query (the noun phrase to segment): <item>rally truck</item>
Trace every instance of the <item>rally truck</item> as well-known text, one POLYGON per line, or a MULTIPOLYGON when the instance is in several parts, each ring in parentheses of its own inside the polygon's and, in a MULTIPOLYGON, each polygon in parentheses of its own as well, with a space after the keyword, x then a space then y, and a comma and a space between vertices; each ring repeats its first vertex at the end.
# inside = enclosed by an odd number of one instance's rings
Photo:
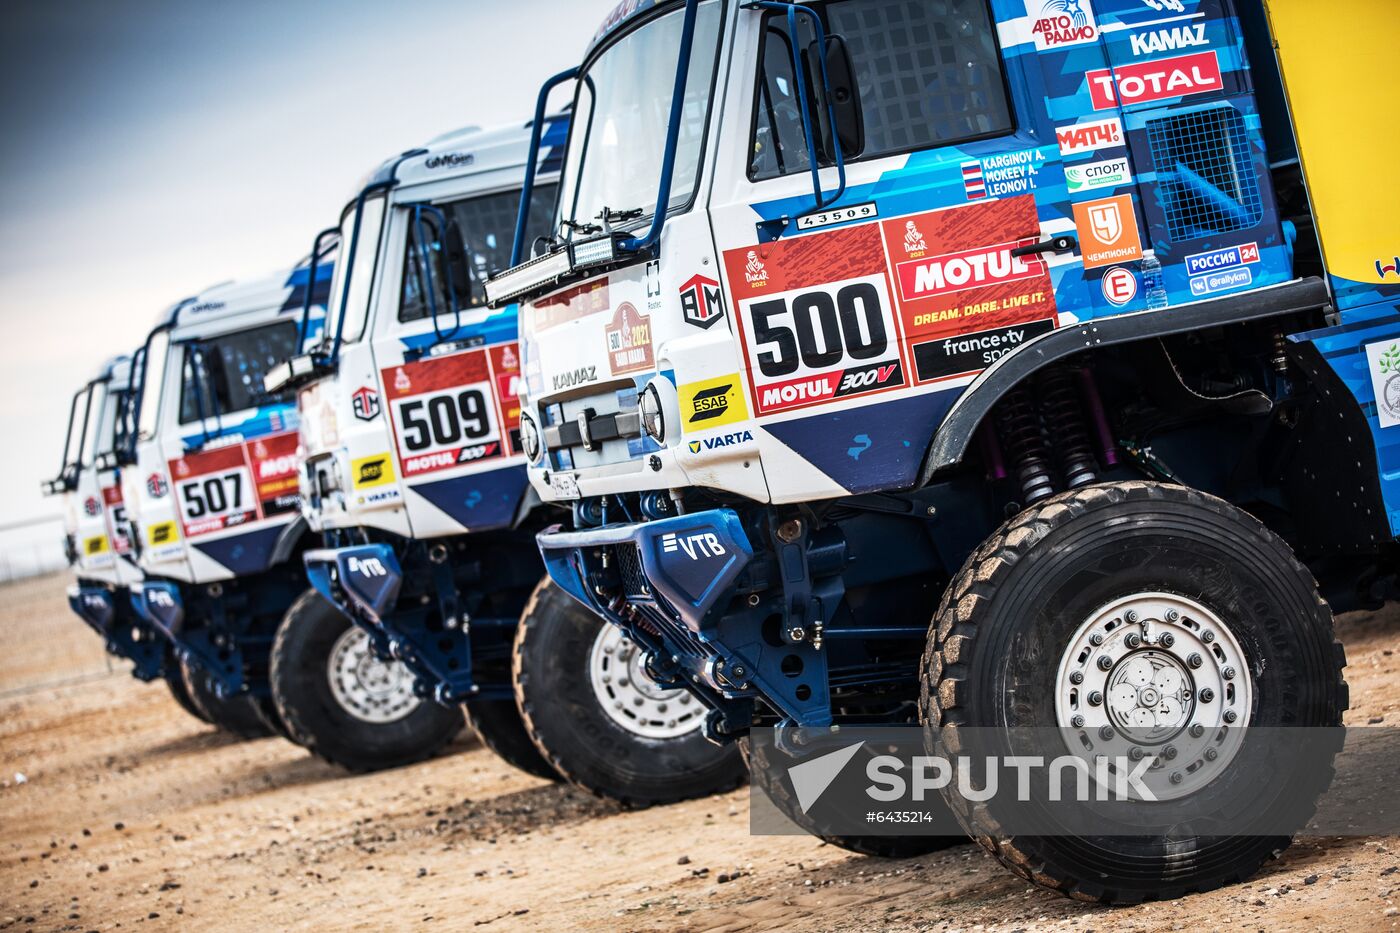
POLYGON ((219 725, 244 735, 279 733, 324 758, 357 770, 395 766, 434 754, 459 732, 462 719, 448 710, 418 703, 403 668, 367 657, 365 636, 346 627, 334 638, 307 646, 305 677, 316 682, 335 709, 366 725, 360 746, 343 752, 336 744, 341 737, 290 723, 278 712, 270 678, 272 646, 290 608, 316 598, 305 581, 300 556, 313 541, 299 510, 297 410, 291 393, 268 393, 263 376, 318 335, 333 263, 325 261, 335 244, 326 243, 316 261, 267 279, 215 286, 170 308, 147 337, 135 400, 136 428, 126 448, 124 474, 145 581, 133 586, 135 606, 175 645, 191 695, 219 725))
POLYGON ((324 544, 304 554, 308 576, 319 592, 345 615, 327 615, 312 597, 292 609, 291 617, 319 613, 314 624, 291 626, 274 647, 272 674, 279 698, 299 696, 295 709, 281 705, 289 720, 325 713, 309 701, 316 686, 286 660, 293 639, 314 639, 319 626, 357 624, 378 657, 395 659, 412 672, 419 698, 464 710, 483 741, 508 762, 540 777, 570 779, 597 793, 637 805, 661 803, 732 788, 745 774, 736 750, 713 745, 702 734, 703 705, 686 691, 658 688, 644 669, 636 643, 545 580, 534 536, 550 522, 525 478, 517 394, 522 365, 514 306, 488 310, 483 287, 489 272, 507 265, 514 238, 537 233, 529 221, 515 222, 524 177, 532 176, 534 216, 544 219, 550 208, 567 119, 541 114, 531 124, 453 131, 376 168, 344 208, 339 225, 340 255, 321 344, 273 373, 269 386, 298 386, 304 469, 301 475, 303 513, 324 544), (539 156, 527 167, 527 148, 539 156))
MULTIPOLYGON (((553 229, 535 245, 517 238, 513 267, 487 284, 491 302, 521 306, 521 428, 532 486, 545 501, 572 504, 572 520, 538 538, 554 582, 628 633, 659 683, 686 687, 710 709, 707 731, 721 740, 775 728, 777 749, 852 724, 920 722, 930 739, 977 756, 1014 754, 1011 733, 1039 736, 1035 753, 1151 762, 1144 785, 1158 797, 1131 827, 1106 820, 1092 833, 1008 833, 1003 798, 974 805, 948 785, 942 793, 961 827, 1021 877, 1073 897, 1118 903, 1165 897, 1245 878, 1289 842, 1326 786, 1348 697, 1332 611, 1379 604, 1389 590, 1400 514, 1400 188, 1387 183, 1394 147, 1383 118, 1397 80, 1391 11, 1379 2, 1353 4, 1347 16, 1284 0, 1015 0, 759 2, 631 0, 605 21, 581 64, 545 85, 576 84, 553 229), (1272 726, 1311 727, 1310 768, 1266 769, 1249 744, 1272 726)), ((836 839, 860 851, 917 852, 916 837, 836 839)))
POLYGON ((190 699, 167 639, 133 611, 129 588, 143 577, 136 563, 114 453, 123 444, 131 423, 130 388, 133 359, 124 355, 109 359, 71 399, 62 465, 56 478, 44 483, 44 493, 64 498, 65 552, 76 579, 67 592, 70 608, 103 639, 108 654, 131 661, 133 676, 144 682, 162 678, 180 707, 198 718, 205 718, 190 699))

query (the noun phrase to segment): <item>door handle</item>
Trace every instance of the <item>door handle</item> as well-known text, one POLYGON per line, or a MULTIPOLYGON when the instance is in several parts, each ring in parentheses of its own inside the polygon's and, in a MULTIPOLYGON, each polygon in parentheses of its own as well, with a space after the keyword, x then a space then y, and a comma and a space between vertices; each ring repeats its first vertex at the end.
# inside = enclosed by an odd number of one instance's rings
POLYGON ((1010 254, 1014 257, 1019 257, 1050 252, 1059 253, 1074 251, 1078 245, 1075 237, 1068 235, 1059 235, 1042 241, 1013 249, 1010 254))

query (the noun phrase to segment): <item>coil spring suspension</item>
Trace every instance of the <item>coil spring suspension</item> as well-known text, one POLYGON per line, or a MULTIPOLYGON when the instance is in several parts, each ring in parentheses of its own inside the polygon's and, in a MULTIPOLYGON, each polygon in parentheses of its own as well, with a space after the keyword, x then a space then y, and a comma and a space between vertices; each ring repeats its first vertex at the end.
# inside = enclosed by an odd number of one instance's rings
POLYGON ((1055 367, 1046 371, 1040 380, 1041 410, 1048 435, 1051 439, 1061 477, 1066 489, 1074 489, 1096 481, 1098 469, 1084 412, 1084 405, 1076 384, 1077 372, 1065 367, 1055 367))
POLYGON ((1031 384, 1023 384, 1006 395, 998 406, 996 419, 997 433, 1021 492, 1022 504, 1029 505, 1049 497, 1061 489, 1072 489, 1094 482, 1098 475, 1098 463, 1085 411, 1085 402, 1078 388, 1079 371, 1068 367, 1053 367, 1042 374, 1031 384))

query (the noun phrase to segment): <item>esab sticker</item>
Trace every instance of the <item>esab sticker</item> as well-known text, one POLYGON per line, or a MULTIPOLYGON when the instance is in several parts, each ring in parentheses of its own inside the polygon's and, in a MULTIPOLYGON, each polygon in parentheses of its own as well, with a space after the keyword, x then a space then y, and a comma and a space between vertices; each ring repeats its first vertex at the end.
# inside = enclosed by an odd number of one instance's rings
POLYGON ((728 375, 680 385, 678 392, 682 417, 682 433, 702 431, 749 419, 738 372, 728 375))
POLYGON ((519 405, 514 396, 519 378, 517 345, 513 343, 412 362, 384 371, 384 383, 396 439, 401 475, 406 479, 500 457, 507 453, 503 447, 502 426, 509 430, 518 426, 519 405), (510 391, 510 398, 500 397, 510 391))
POLYGON ((1034 197, 1025 195, 883 221, 885 238, 889 244, 904 332, 910 342, 916 384, 982 371, 999 357, 1054 326, 1056 307, 1048 266, 1039 255, 1012 256, 1017 247, 1037 242, 1039 226, 1034 197))
POLYGON ((761 415, 819 405, 845 398, 900 388, 906 383, 879 226, 871 224, 725 252, 725 268, 735 300, 756 414, 761 415))

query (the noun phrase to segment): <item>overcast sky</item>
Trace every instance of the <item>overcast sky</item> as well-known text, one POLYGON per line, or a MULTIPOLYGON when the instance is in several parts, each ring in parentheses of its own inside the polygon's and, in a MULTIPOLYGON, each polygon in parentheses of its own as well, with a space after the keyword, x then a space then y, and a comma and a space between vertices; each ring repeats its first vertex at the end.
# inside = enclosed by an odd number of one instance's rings
POLYGON ((225 4, 198 0, 22 0, 8 5, 0 41, 0 157, 4 190, 0 229, 0 445, 5 451, 0 497, 0 523, 59 512, 58 503, 39 496, 39 484, 58 469, 69 397, 106 357, 135 348, 162 308, 215 282, 272 273, 306 254, 314 231, 332 224, 355 182, 384 158, 457 126, 498 124, 529 118, 542 79, 577 62, 589 38, 616 0, 425 0, 418 2, 248 0, 225 4))

